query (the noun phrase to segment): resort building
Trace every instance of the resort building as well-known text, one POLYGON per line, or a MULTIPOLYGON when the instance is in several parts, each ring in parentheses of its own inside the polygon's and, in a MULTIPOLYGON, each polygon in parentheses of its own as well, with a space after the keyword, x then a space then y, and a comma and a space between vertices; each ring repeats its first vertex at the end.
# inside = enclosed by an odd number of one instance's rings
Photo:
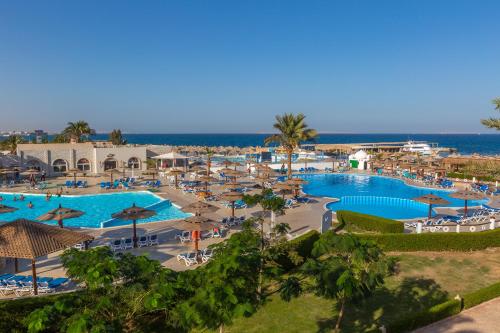
POLYGON ((45 172, 47 176, 57 176, 66 172, 71 169, 77 169, 87 174, 99 174, 111 169, 120 169, 125 168, 141 170, 146 170, 146 147, 133 145, 115 146, 109 142, 87 142, 83 143, 60 143, 38 144, 19 144, 16 151, 20 161, 20 166, 27 168, 33 168, 45 172))

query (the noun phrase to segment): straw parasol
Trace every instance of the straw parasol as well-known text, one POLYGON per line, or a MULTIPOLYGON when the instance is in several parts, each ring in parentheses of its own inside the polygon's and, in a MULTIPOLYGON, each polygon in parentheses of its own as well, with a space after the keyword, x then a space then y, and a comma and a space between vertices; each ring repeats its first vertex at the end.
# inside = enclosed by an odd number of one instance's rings
POLYGON ((26 176, 36 175, 40 173, 41 172, 35 169, 28 169, 20 173, 21 175, 26 176))
POLYGON ((200 231, 210 229, 215 225, 215 221, 211 220, 210 218, 198 215, 194 215, 184 219, 185 223, 177 225, 177 227, 187 230, 193 231, 192 236, 193 241, 194 239, 194 245, 195 251, 197 254, 199 249, 198 245, 200 237, 200 231))
POLYGON ((148 169, 144 171, 143 170, 142 175, 150 175, 152 176, 152 180, 155 180, 155 176, 158 174, 158 170, 154 169, 148 169))
POLYGON ((51 210, 45 214, 37 218, 37 220, 42 221, 57 221, 60 228, 63 228, 63 220, 68 219, 75 218, 80 216, 84 214, 84 212, 77 210, 62 207, 60 203, 58 207, 58 208, 51 210))
POLYGON ((432 205, 446 205, 450 202, 442 198, 432 194, 428 194, 412 199, 413 200, 419 202, 424 203, 429 205, 428 215, 428 219, 431 219, 432 215, 432 205))
POLYGON ((17 210, 18 208, 8 206, 1 204, 0 205, 0 213, 9 213, 17 210))
POLYGON ((174 176, 175 180, 175 186, 177 189, 178 185, 178 175, 180 175, 184 173, 182 170, 178 169, 175 169, 173 168, 167 173, 174 176))
POLYGON ((136 221, 140 219, 145 219, 156 215, 155 211, 136 206, 135 203, 130 207, 125 209, 118 213, 112 214, 112 218, 129 221, 132 220, 133 222, 133 238, 134 248, 137 248, 137 244, 136 221))
POLYGON ((296 185, 291 184, 283 182, 279 182, 274 185, 273 186, 274 189, 282 190, 281 191, 284 199, 285 195, 285 192, 288 191, 292 191, 296 189, 296 185))
POLYGON ((233 191, 229 191, 231 192, 226 192, 221 195, 221 199, 224 200, 231 202, 232 212, 232 217, 236 216, 235 215, 235 203, 237 200, 241 200, 243 198, 243 194, 239 192, 233 191))
POLYGON ((242 184, 239 182, 235 181, 231 181, 224 184, 224 186, 225 188, 230 189, 232 190, 237 189, 242 187, 242 184))
POLYGON ((199 180, 205 183, 205 191, 208 191, 208 183, 211 182, 216 182, 219 180, 211 176, 205 175, 201 175, 203 176, 198 177, 198 181, 199 180))
POLYGON ((72 168, 68 170, 67 169, 66 174, 72 174, 73 176, 73 180, 74 182, 73 187, 77 188, 76 182, 76 178, 78 173, 81 173, 81 170, 74 168, 72 168))
POLYGON ((226 172, 224 172, 224 175, 230 177, 234 178, 243 176, 244 174, 243 172, 236 170, 230 169, 226 172))
POLYGON ((307 163, 313 161, 315 161, 315 159, 310 157, 304 157, 299 159, 295 162, 298 163, 304 163, 304 168, 307 169, 307 163))
POLYGON ((293 178, 286 180, 285 183, 296 186, 294 190, 298 192, 298 190, 302 184, 303 185, 308 184, 308 181, 305 180, 301 178, 293 178))
POLYGON ((182 210, 186 212, 193 213, 197 216, 201 215, 202 213, 206 213, 213 212, 219 209, 218 207, 202 201, 199 201, 192 203, 182 208, 182 210))
POLYGON ((468 189, 464 189, 466 190, 460 190, 449 194, 450 197, 464 200, 464 216, 467 216, 467 206, 468 200, 481 200, 485 198, 485 196, 481 193, 475 192, 468 189))
POLYGON ((82 233, 59 228, 23 219, 19 219, 12 222, 6 223, 0 226, 0 257, 18 258, 31 259, 34 294, 38 294, 35 262, 36 258, 68 248, 78 243, 87 242, 93 239, 92 236, 82 233))
POLYGON ((113 175, 116 174, 122 174, 120 173, 122 172, 117 169, 109 169, 104 172, 110 175, 110 182, 113 182, 113 175))

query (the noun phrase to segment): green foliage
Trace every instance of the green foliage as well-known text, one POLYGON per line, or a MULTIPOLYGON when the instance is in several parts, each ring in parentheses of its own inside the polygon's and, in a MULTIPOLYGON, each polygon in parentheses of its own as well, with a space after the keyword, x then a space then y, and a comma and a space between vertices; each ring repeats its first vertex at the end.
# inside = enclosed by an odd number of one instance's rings
POLYGON ((479 232, 471 232, 457 233, 453 232, 447 233, 397 234, 358 234, 360 238, 373 241, 386 251, 466 251, 479 250, 491 247, 500 247, 500 229, 479 232))
POLYGON ((302 264, 305 260, 311 256, 312 250, 315 242, 319 239, 320 235, 318 231, 312 230, 290 241, 285 244, 286 248, 281 252, 279 256, 276 260, 279 265, 286 271, 294 268, 302 264))
POLYGON ((385 233, 404 233, 404 225, 402 222, 394 220, 376 216, 349 211, 341 210, 336 212, 337 219, 342 226, 346 225, 348 226, 353 225, 359 228, 364 230, 385 233))
POLYGON ((291 156, 294 150, 299 146, 301 142, 312 141, 318 136, 316 130, 308 128, 308 126, 305 122, 305 116, 301 113, 295 115, 291 113, 284 113, 286 114, 276 116, 276 122, 272 125, 278 132, 278 134, 271 135, 265 139, 264 144, 268 145, 272 143, 276 143, 283 147, 286 151, 288 156, 288 178, 291 178, 292 171, 291 164, 291 156))
MULTIPOLYGON (((490 119, 485 119, 481 120, 481 123, 486 127, 495 129, 500 130, 500 118, 488 118, 490 119)), ((495 106, 495 110, 500 111, 500 98, 495 98, 492 102, 495 106)))
POLYGON ((111 133, 109 135, 109 139, 112 143, 114 145, 123 145, 127 144, 127 141, 123 138, 122 133, 120 129, 113 129, 111 133))
POLYGON ((8 150, 11 154, 15 154, 17 149, 17 145, 23 143, 24 143, 24 139, 19 135, 11 135, 4 140, 0 142, 0 148, 3 150, 8 150))
POLYGON ((67 137, 63 134, 56 134, 52 140, 52 143, 68 143, 69 141, 67 137))
POLYGON ((463 296, 464 303, 463 305, 465 309, 470 308, 477 305, 500 296, 500 282, 494 284, 489 286, 470 293, 463 296))
POLYGON ((393 333, 408 332, 420 327, 424 326, 448 317, 457 314, 461 311, 461 302, 457 300, 451 300, 438 304, 423 311, 414 313, 410 313, 406 316, 392 322, 386 326, 387 332, 393 333))
POLYGON ((91 129, 88 123, 82 120, 75 122, 68 122, 68 126, 64 129, 62 133, 66 138, 68 140, 72 138, 76 140, 78 142, 84 141, 89 136, 93 134, 95 134, 95 130, 91 129))

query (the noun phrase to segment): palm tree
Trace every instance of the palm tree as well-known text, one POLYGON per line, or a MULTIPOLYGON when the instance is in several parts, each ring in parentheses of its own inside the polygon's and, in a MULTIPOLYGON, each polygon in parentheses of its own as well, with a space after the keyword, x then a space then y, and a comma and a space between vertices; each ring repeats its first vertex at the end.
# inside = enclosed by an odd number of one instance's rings
POLYGON ((88 136, 94 134, 95 134, 95 130, 91 129, 88 123, 82 120, 75 122, 68 122, 68 126, 64 129, 63 133, 66 137, 71 138, 76 140, 76 142, 80 142, 84 136, 88 136))
POLYGON ((123 145, 127 144, 127 141, 123 138, 122 133, 120 129, 113 129, 113 130, 109 135, 109 139, 113 144, 114 145, 123 145))
MULTIPOLYGON (((482 121, 480 122, 487 127, 489 128, 493 128, 499 130, 500 130, 500 118, 494 118, 490 117, 492 118, 480 120, 482 121)), ((500 111, 500 98, 495 98, 492 102, 495 106, 495 110, 500 111)))
POLYGON ((214 154, 214 150, 213 150, 209 147, 205 147, 205 152, 207 156, 207 176, 210 176, 211 160, 211 159, 214 154))
POLYGON ((7 139, 2 142, 2 146, 9 150, 11 154, 15 154, 17 149, 17 145, 22 143, 24 142, 23 138, 19 135, 10 135, 7 139))
POLYGON ((286 113, 283 115, 277 115, 275 124, 272 126, 280 133, 269 136, 265 139, 264 143, 268 145, 272 143, 278 143, 284 148, 287 154, 288 167, 287 174, 289 180, 292 176, 292 155, 294 150, 299 146, 301 142, 308 141, 312 141, 316 138, 317 134, 316 130, 308 128, 308 126, 305 122, 305 116, 301 113, 295 115, 290 113, 286 113))

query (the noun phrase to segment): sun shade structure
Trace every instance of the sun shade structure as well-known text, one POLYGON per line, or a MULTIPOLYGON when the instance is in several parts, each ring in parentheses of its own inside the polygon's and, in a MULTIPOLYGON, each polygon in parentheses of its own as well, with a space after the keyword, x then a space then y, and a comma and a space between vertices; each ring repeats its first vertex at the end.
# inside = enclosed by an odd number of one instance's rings
POLYGON ((219 180, 214 177, 207 175, 203 175, 199 177, 198 176, 198 181, 199 180, 205 183, 205 191, 208 191, 208 183, 211 182, 216 182, 219 180))
POLYGON ((183 174, 185 172, 181 171, 183 170, 177 169, 172 168, 168 173, 169 175, 173 175, 175 180, 175 186, 177 189, 178 185, 178 176, 183 174))
POLYGON ((412 199, 415 201, 427 204, 429 205, 428 215, 428 219, 431 219, 432 215, 432 206, 435 205, 446 205, 450 202, 442 198, 432 194, 428 194, 412 199))
POLYGON ((197 201, 182 208, 182 210, 189 213, 194 213, 196 217, 197 216, 201 215, 202 213, 206 213, 213 212, 217 211, 219 208, 215 206, 205 202, 201 201, 197 201))
POLYGON ((158 174, 158 170, 154 169, 148 169, 144 171, 143 170, 142 175, 151 175, 153 180, 155 180, 155 176, 158 174))
POLYGON ((224 186, 225 188, 230 189, 232 190, 237 189, 242 187, 242 184, 238 182, 234 181, 231 181, 224 184, 224 186))
POLYGON ((137 239, 136 224, 137 220, 149 218, 156 215, 156 212, 153 210, 148 210, 148 209, 136 206, 135 203, 130 207, 125 209, 118 213, 112 214, 112 218, 123 220, 133 220, 133 240, 134 248, 138 247, 137 246, 137 239))
POLYGON ((62 207, 60 203, 58 207, 58 208, 52 210, 41 216, 37 218, 37 220, 42 221, 57 221, 60 228, 63 228, 63 220, 68 219, 75 218, 80 216, 84 214, 84 212, 77 210, 62 207))
POLYGON ((234 191, 230 191, 230 192, 223 193, 221 196, 221 199, 224 200, 231 202, 232 212, 232 217, 236 216, 235 215, 235 203, 237 200, 241 200, 243 198, 243 194, 239 192, 234 191))
POLYGON ((35 169, 29 169, 27 170, 26 170, 22 172, 21 171, 21 175, 26 176, 36 175, 40 173, 41 172, 35 169))
POLYGON ((198 253, 199 248, 198 244, 201 237, 200 231, 205 230, 211 229, 215 226, 215 222, 209 218, 199 215, 195 215, 184 219, 184 223, 180 224, 177 226, 185 230, 187 229, 192 231, 192 237, 194 244, 195 252, 198 253))
POLYGON ((73 187, 77 188, 76 181, 77 174, 82 172, 82 171, 78 169, 73 168, 68 170, 67 170, 66 174, 67 174, 73 175, 73 182, 74 180, 73 187))
POLYGON ((17 208, 8 206, 1 204, 0 205, 0 213, 9 213, 17 210, 17 208))
POLYGON ((120 170, 116 169, 109 169, 105 171, 106 173, 110 175, 110 181, 113 182, 113 175, 116 174, 121 174, 122 172, 120 170))
MULTIPOLYGON (((6 223, 0 226, 0 257, 19 258, 30 259, 32 262, 32 269, 33 281, 36 281, 36 269, 35 262, 36 258, 68 248, 76 244, 86 242, 93 240, 92 236, 82 233, 43 224, 23 219, 19 219, 12 222, 6 223)), ((37 283, 33 283, 35 296, 38 292, 37 283)))
POLYGON ((480 200, 486 198, 483 194, 466 189, 467 190, 460 190, 453 193, 449 194, 450 197, 464 200, 464 216, 467 216, 467 211, 468 207, 467 206, 468 200, 480 200))
POLYGON ((284 199, 285 195, 285 192, 288 191, 292 191, 296 189, 297 185, 291 184, 284 182, 279 182, 274 185, 273 184, 273 189, 281 190, 284 199))

